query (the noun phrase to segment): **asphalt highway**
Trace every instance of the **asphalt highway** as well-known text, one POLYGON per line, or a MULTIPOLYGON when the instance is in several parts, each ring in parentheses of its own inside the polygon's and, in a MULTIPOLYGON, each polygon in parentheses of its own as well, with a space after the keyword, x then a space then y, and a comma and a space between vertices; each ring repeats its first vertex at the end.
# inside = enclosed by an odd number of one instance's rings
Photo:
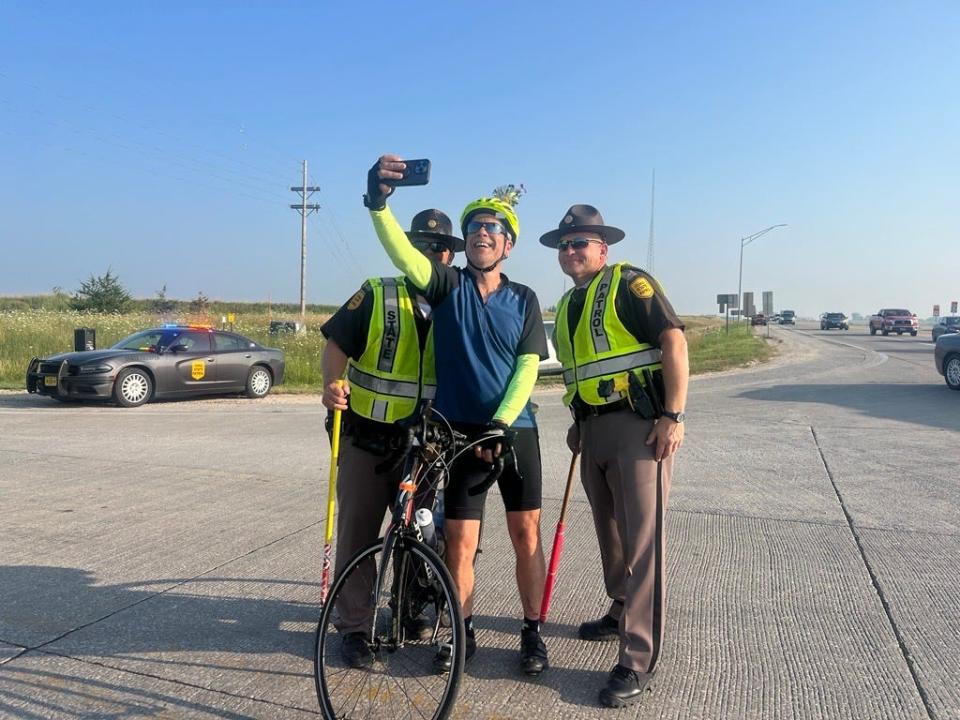
MULTIPOLYGON (((589 508, 577 484, 568 518, 566 549, 546 635, 552 668, 532 682, 517 673, 520 607, 499 496, 491 495, 478 568, 477 627, 480 650, 468 666, 454 718, 936 719, 960 719, 960 393, 950 391, 935 370, 930 335, 871 337, 863 327, 827 332, 804 326, 769 329, 780 352, 770 364, 696 378, 691 382, 686 443, 680 452, 669 502, 667 631, 660 668, 651 690, 637 706, 617 711, 600 709, 595 698, 616 658, 615 644, 589 644, 576 638, 577 625, 606 609, 589 508)), ((157 403, 137 409, 66 405, 22 393, 0 393, 0 718, 316 718, 311 653, 317 610, 329 455, 318 398, 301 396, 157 403)), ((549 553, 570 457, 562 439, 569 420, 557 391, 537 392, 545 479, 543 538, 549 553)))

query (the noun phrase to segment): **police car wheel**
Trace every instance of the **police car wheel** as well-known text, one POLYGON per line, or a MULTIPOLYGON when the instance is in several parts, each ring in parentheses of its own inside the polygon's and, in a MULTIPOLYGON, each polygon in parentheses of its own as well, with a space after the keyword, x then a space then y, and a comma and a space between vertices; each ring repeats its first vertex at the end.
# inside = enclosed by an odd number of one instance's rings
POLYGON ((146 372, 137 368, 129 368, 118 374, 114 384, 113 393, 114 400, 123 407, 136 407, 145 403, 150 399, 152 392, 152 381, 146 372))
POLYGON ((262 398, 268 394, 272 385, 272 378, 268 370, 261 366, 255 366, 249 371, 246 386, 246 395, 250 398, 262 398))

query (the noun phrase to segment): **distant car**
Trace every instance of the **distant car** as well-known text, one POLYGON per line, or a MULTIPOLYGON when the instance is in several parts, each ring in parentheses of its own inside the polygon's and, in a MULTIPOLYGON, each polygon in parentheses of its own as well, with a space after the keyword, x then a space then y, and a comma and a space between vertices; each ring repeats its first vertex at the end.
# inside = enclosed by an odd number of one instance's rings
POLYGON ((780 314, 779 321, 778 319, 779 324, 786 325, 788 324, 793 325, 796 325, 795 318, 796 315, 794 311, 790 310, 782 310, 780 314))
POLYGON ((751 317, 751 325, 754 326, 760 325, 765 327, 768 323, 767 317, 762 313, 758 313, 751 317))
POLYGON ((849 325, 848 318, 842 313, 835 313, 829 312, 821 315, 820 320, 820 329, 823 330, 837 329, 844 330, 849 330, 849 325))
POLYGON ((960 391, 960 334, 955 333, 941 335, 937 340, 935 350, 935 362, 938 372, 944 376, 947 386, 954 390, 960 391))
POLYGON ((26 373, 27 391, 63 400, 112 400, 123 407, 136 407, 153 399, 189 397, 212 394, 244 392, 250 398, 266 397, 272 386, 282 383, 285 366, 284 354, 281 350, 263 347, 246 337, 230 332, 217 331, 207 326, 167 325, 133 334, 108 349, 72 352, 31 360, 26 373))
POLYGON ((539 362, 539 375, 544 376, 557 375, 562 374, 562 366, 558 359, 556 351, 553 342, 553 337, 555 325, 555 321, 544 321, 544 326, 547 338, 548 358, 539 362))
POLYGON ((932 339, 935 343, 940 336, 945 334, 960 333, 960 316, 947 316, 940 317, 934 325, 932 331, 932 339))

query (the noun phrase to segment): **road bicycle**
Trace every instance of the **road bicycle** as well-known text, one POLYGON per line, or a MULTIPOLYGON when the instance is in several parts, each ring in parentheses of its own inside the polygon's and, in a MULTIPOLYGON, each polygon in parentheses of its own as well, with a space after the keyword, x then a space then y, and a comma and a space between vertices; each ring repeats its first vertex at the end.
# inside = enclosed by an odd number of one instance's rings
MULTIPOLYGON (((438 553, 428 531, 436 529, 418 524, 415 511, 418 507, 432 508, 448 482, 451 464, 461 454, 483 442, 484 438, 472 440, 454 430, 429 403, 415 422, 406 427, 406 439, 392 468, 404 466, 386 535, 354 555, 338 573, 322 611, 315 638, 314 658, 316 690, 323 716, 329 720, 418 718, 437 720, 447 718, 455 702, 463 670, 466 638, 459 599, 451 576, 438 553), (372 664, 354 668, 342 658, 344 615, 357 610, 341 599, 347 586, 371 600, 364 610, 367 644, 373 656, 372 664), (449 672, 437 673, 434 662, 439 654, 447 654, 452 662, 449 672)), ((485 492, 498 478, 505 461, 501 456, 484 482, 471 493, 485 492)), ((376 471, 386 469, 389 460, 376 471)))

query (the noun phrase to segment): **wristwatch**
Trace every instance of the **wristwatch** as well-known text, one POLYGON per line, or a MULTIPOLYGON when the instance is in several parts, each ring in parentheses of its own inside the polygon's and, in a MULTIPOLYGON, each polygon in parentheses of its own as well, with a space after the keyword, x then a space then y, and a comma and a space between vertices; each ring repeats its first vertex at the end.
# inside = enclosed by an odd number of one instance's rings
POLYGON ((679 424, 683 423, 685 419, 685 411, 671 412, 664 409, 661 413, 663 417, 666 417, 674 421, 679 424))

